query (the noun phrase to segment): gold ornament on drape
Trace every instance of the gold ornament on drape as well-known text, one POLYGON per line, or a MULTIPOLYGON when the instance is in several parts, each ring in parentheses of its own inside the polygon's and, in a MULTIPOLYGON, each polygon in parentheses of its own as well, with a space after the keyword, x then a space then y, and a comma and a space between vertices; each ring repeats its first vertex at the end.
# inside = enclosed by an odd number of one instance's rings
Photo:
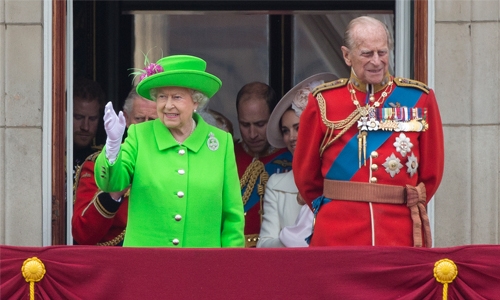
POLYGON ((458 274, 458 270, 457 267, 453 261, 448 259, 441 259, 435 263, 434 270, 434 276, 437 281, 443 284, 443 300, 447 300, 448 296, 448 283, 452 283, 458 274))
POLYGON ((39 282, 45 276, 46 270, 44 265, 41 260, 36 257, 32 257, 25 260, 21 269, 23 277, 25 278, 26 282, 29 282, 30 286, 30 300, 35 300, 35 282, 39 282))

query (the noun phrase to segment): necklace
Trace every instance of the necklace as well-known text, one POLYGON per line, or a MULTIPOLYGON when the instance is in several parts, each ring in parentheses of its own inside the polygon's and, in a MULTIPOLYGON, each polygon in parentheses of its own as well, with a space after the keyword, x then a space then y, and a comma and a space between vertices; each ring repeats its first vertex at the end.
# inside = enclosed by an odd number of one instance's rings
MULTIPOLYGON (((187 136, 183 141, 185 141, 194 131, 196 127, 196 123, 193 118, 192 120, 191 118, 192 122, 192 127, 190 132, 187 136)), ((183 143, 179 141, 173 136, 173 135, 172 133, 172 137, 174 137, 174 140, 179 144, 177 145, 181 145, 183 143)))
POLYGON ((367 116, 370 109, 377 108, 384 102, 387 97, 391 92, 393 88, 393 82, 392 80, 387 83, 387 86, 380 96, 375 102, 375 99, 373 89, 373 85, 370 85, 369 103, 366 103, 365 107, 361 107, 359 102, 356 96, 356 91, 351 81, 349 81, 348 88, 351 95, 351 99, 353 103, 357 108, 358 112, 363 116, 367 116), (370 104, 373 103, 373 107, 371 107, 370 104))
POLYGON ((359 168, 362 164, 366 166, 366 158, 367 138, 368 130, 371 130, 372 126, 370 126, 374 119, 375 108, 378 108, 384 102, 388 95, 392 92, 393 86, 393 82, 391 79, 384 90, 376 101, 374 96, 373 85, 369 85, 370 93, 367 92, 367 97, 369 101, 365 101, 365 106, 361 106, 356 96, 356 91, 351 81, 349 81, 348 88, 351 96, 351 100, 356 107, 359 117, 357 126, 359 131, 358 137, 358 154, 359 168), (370 104, 373 103, 373 106, 370 104))

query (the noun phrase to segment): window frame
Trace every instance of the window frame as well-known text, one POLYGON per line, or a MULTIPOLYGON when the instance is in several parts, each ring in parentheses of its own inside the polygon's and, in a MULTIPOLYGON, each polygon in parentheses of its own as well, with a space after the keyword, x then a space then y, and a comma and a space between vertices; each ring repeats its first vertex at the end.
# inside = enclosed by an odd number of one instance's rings
MULTIPOLYGON (((52 52, 45 55, 51 55, 52 65, 46 66, 50 71, 52 81, 51 86, 51 99, 44 99, 51 102, 51 114, 45 114, 51 116, 51 134, 47 135, 50 140, 43 143, 49 143, 51 152, 50 161, 43 164, 51 166, 51 179, 43 189, 51 191, 49 200, 44 193, 44 216, 48 214, 47 210, 51 210, 51 219, 43 217, 43 235, 44 247, 50 240, 52 245, 72 244, 71 227, 72 205, 67 205, 66 200, 72 201, 73 197, 71 186, 66 180, 66 169, 67 161, 72 162, 71 157, 67 157, 66 150, 72 147, 65 140, 72 140, 72 120, 67 121, 66 109, 72 110, 72 94, 66 94, 66 90, 72 90, 72 66, 70 62, 72 58, 72 0, 52 1, 52 13, 51 17, 52 31, 52 52)), ((288 10, 323 10, 332 5, 336 5, 337 9, 347 9, 352 7, 352 1, 205 1, 134 1, 123 0, 114 2, 115 7, 122 11, 134 9, 181 9, 192 10, 193 2, 197 4, 197 10, 218 10, 238 7, 238 10, 254 10, 283 11, 283 5, 288 10)), ((383 9, 387 6, 409 2, 413 8, 409 13, 412 20, 410 24, 413 30, 413 43, 408 51, 413 52, 413 68, 410 73, 414 79, 425 82, 428 78, 428 0, 410 1, 395 1, 356 1, 356 5, 360 7, 374 7, 374 2, 378 9, 383 9)), ((400 16, 399 12, 395 9, 396 31, 399 27, 399 18, 406 18, 409 16, 400 16)), ((282 84, 284 90, 291 87, 282 84)))

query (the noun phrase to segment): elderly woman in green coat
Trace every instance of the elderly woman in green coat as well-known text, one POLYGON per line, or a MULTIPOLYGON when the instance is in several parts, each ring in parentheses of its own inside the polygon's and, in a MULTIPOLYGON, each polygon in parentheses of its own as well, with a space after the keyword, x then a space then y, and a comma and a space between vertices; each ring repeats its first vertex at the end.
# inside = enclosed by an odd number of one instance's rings
POLYGON ((230 134, 206 123, 196 112, 218 91, 222 84, 219 78, 204 71, 207 63, 198 57, 186 55, 175 55, 165 57, 147 67, 137 87, 138 94, 156 102, 158 119, 130 126, 125 141, 121 143, 126 124, 121 111, 116 115, 111 103, 106 104, 104 120, 107 138, 105 147, 97 159, 95 165, 95 177, 98 187, 106 192, 121 191, 130 185, 130 195, 127 226, 123 246, 151 247, 244 247, 244 216, 232 138, 230 134))

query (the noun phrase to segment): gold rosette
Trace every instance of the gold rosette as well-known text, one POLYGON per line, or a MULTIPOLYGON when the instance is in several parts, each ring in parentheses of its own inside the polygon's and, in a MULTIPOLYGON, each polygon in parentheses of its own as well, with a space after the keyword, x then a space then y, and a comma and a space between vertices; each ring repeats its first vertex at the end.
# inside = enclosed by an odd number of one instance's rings
POLYGON ((32 257, 25 260, 21 269, 22 274, 26 281, 30 283, 30 299, 34 299, 35 292, 34 291, 34 286, 35 282, 39 282, 45 276, 46 270, 44 265, 41 260, 36 257, 32 257))
POLYGON ((458 274, 458 270, 457 267, 453 261, 448 259, 441 259, 435 263, 434 268, 434 276, 438 282, 443 283, 443 300, 447 300, 448 283, 451 283, 455 279, 458 274))

